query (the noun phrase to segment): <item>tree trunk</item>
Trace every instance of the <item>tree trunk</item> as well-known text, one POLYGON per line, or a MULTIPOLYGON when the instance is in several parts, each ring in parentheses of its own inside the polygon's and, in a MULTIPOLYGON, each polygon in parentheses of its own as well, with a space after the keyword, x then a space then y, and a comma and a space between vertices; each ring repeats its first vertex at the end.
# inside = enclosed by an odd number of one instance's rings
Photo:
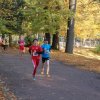
MULTIPOLYGON (((73 16, 72 18, 68 18, 68 27, 67 31, 66 44, 65 52, 68 53, 73 54, 74 38, 74 28, 75 20, 73 16)), ((69 0, 69 10, 75 13, 76 11, 76 1, 78 0, 69 0)))
POLYGON ((4 39, 5 38, 5 34, 2 34, 2 38, 4 39))
POLYGON ((59 33, 58 32, 55 34, 53 34, 52 47, 52 49, 57 50, 59 47, 59 33))
POLYGON ((9 34, 9 45, 11 48, 12 44, 12 34, 9 34))
POLYGON ((51 44, 51 37, 50 33, 45 33, 45 39, 47 39, 49 44, 51 44))

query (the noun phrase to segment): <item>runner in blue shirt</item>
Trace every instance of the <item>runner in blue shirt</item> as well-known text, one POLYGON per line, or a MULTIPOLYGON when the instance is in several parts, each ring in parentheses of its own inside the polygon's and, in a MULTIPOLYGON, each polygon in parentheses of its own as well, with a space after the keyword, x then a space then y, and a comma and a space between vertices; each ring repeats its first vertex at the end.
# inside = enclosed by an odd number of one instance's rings
POLYGON ((48 40, 46 38, 44 41, 44 44, 41 46, 43 50, 42 57, 42 69, 41 73, 43 76, 44 72, 44 65, 46 61, 47 67, 47 72, 46 73, 49 78, 50 76, 49 69, 50 71, 49 64, 50 66, 49 62, 50 56, 51 45, 49 43, 48 45, 48 40))

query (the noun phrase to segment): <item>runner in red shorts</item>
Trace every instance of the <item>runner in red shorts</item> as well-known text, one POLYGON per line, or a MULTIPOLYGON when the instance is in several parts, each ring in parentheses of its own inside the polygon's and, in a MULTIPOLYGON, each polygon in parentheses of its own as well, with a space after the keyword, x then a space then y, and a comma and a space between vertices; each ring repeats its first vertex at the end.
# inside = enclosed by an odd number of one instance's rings
POLYGON ((24 37, 20 37, 19 42, 18 40, 19 45, 19 49, 21 53, 21 57, 24 52, 25 54, 25 49, 24 44, 25 46, 25 42, 23 38, 24 37))
POLYGON ((33 45, 29 47, 29 51, 32 56, 32 62, 34 67, 33 74, 33 80, 35 80, 35 76, 37 69, 37 68, 39 64, 40 58, 40 54, 42 53, 42 49, 38 44, 38 40, 36 39, 33 40, 33 45))

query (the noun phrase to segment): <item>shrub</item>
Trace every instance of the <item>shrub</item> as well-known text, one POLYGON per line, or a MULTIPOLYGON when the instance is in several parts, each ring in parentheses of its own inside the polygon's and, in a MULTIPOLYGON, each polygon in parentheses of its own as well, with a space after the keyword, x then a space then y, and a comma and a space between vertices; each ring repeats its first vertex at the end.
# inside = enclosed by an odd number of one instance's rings
POLYGON ((100 45, 96 47, 93 51, 95 53, 100 54, 100 45))

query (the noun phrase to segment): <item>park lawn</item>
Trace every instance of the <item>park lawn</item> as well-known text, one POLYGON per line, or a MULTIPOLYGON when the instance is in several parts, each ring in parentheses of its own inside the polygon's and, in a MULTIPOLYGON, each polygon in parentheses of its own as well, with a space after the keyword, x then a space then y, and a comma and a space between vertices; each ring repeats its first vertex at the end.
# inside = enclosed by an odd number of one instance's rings
POLYGON ((52 59, 60 61, 66 64, 73 65, 75 65, 75 67, 86 70, 100 73, 100 60, 89 58, 84 57, 79 55, 73 54, 74 55, 70 54, 67 54, 63 52, 59 51, 52 51, 52 57, 51 55, 52 59))

